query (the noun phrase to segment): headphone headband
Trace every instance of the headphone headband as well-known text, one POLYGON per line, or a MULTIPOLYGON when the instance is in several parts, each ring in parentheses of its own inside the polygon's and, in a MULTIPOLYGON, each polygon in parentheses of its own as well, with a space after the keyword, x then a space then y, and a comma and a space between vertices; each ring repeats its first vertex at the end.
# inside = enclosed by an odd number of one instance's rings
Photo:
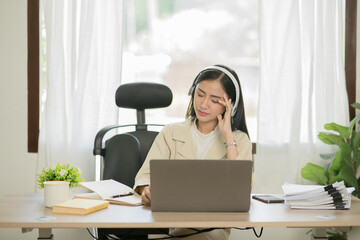
POLYGON ((234 116, 237 110, 237 108, 239 101, 240 90, 239 89, 239 85, 234 76, 231 72, 224 68, 219 66, 210 66, 205 68, 204 68, 195 79, 191 88, 190 89, 188 94, 191 95, 194 90, 196 86, 196 81, 198 78, 204 71, 212 69, 218 70, 222 72, 228 76, 232 81, 235 88, 236 95, 235 102, 231 103, 232 107, 231 116, 234 116))

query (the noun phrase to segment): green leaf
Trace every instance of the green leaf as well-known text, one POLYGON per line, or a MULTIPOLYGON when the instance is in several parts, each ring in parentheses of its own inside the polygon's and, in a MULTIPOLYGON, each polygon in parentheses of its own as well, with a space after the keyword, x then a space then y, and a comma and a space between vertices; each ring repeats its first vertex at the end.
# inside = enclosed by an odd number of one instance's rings
POLYGON ((350 135, 349 134, 349 128, 335 123, 328 123, 324 125, 324 128, 327 130, 332 130, 338 132, 342 138, 347 139, 348 139, 350 135))
POLYGON ((357 180, 353 174, 352 168, 350 166, 344 165, 341 169, 339 173, 339 177, 345 182, 346 186, 351 187, 349 186, 353 187, 358 188, 357 180))
POLYGON ((305 179, 312 181, 314 181, 321 185, 325 185, 328 183, 328 179, 326 175, 325 170, 324 168, 318 165, 311 163, 307 163, 306 166, 301 169, 301 176, 305 179))
POLYGON ((330 145, 337 145, 339 146, 343 140, 341 137, 341 136, 330 133, 327 133, 321 132, 318 134, 318 138, 323 142, 330 145))
POLYGON ((360 151, 354 150, 353 151, 353 161, 355 169, 358 169, 360 162, 360 151))
POLYGON ((355 103, 351 104, 352 107, 356 109, 360 109, 360 103, 355 103))
POLYGON ((343 180, 341 176, 337 175, 329 179, 329 183, 333 183, 342 181, 343 180))
POLYGON ((355 132, 353 138, 352 147, 353 145, 353 150, 354 152, 358 152, 360 149, 360 134, 359 132, 355 132))
POLYGON ((358 120, 359 116, 356 116, 350 123, 350 124, 348 132, 349 130, 349 136, 352 136, 353 130, 357 120, 358 120))
POLYGON ((353 160, 356 170, 359 167, 360 163, 360 132, 354 132, 353 137, 352 146, 353 160))
POLYGON ((343 145, 342 143, 340 147, 341 149, 341 155, 343 160, 348 166, 352 166, 351 161, 351 154, 352 150, 350 145, 343 143, 343 145))
POLYGON ((328 171, 328 175, 329 179, 333 178, 339 172, 341 168, 342 161, 341 148, 335 155, 335 157, 331 163, 329 169, 326 171, 328 171))

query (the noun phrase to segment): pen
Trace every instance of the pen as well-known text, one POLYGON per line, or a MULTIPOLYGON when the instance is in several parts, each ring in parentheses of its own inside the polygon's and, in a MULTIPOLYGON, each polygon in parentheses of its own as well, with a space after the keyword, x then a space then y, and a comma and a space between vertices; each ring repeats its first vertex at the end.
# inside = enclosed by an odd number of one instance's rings
POLYGON ((113 195, 112 198, 116 198, 121 197, 134 195, 133 194, 132 192, 129 192, 127 193, 117 195, 113 195))

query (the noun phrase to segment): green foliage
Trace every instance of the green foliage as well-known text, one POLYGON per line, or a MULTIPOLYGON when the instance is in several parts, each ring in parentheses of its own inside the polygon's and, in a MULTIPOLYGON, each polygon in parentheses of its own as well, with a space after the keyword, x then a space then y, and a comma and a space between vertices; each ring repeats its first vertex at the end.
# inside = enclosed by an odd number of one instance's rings
MULTIPOLYGON (((360 198, 360 178, 356 177, 360 161, 360 132, 355 130, 356 123, 359 123, 360 116, 358 115, 350 122, 349 127, 342 126, 335 123, 328 123, 324 125, 324 129, 336 132, 337 134, 321 132, 318 134, 318 138, 323 142, 330 145, 336 145, 340 148, 336 153, 322 154, 319 157, 330 162, 324 166, 320 166, 312 163, 308 163, 302 168, 301 173, 302 177, 305 179, 316 182, 319 184, 324 185, 338 181, 344 181, 345 185, 349 187, 355 187, 355 191, 353 193, 356 197, 360 198)), ((335 228, 328 228, 327 233, 329 240, 347 240, 347 231, 342 231, 335 228)), ((360 103, 355 103, 351 106, 360 110, 360 103)))
POLYGON ((314 181, 322 185, 324 185, 328 184, 328 176, 327 178, 325 168, 312 163, 307 163, 307 164, 301 171, 301 173, 302 177, 311 181, 314 181))
MULTIPOLYGON (((324 154, 320 154, 321 158, 330 162, 324 166, 320 166, 312 163, 307 163, 305 167, 302 168, 301 173, 302 177, 305 179, 316 182, 319 184, 324 185, 338 181, 344 181, 347 187, 353 187, 356 189, 353 193, 356 197, 360 198, 360 176, 358 179, 356 175, 360 164, 360 132, 355 130, 356 123, 359 123, 360 115, 358 115, 350 122, 349 127, 344 126, 334 123, 328 123, 324 125, 324 129, 336 132, 337 134, 321 132, 318 134, 318 138, 323 142, 330 145, 336 145, 340 148, 336 153, 324 154)), ((351 106, 360 110, 360 103, 355 103, 351 106)), ((339 239, 334 236, 334 239, 339 239)))
POLYGON ((69 186, 72 187, 77 187, 79 183, 79 182, 83 181, 80 170, 76 167, 71 167, 70 164, 66 164, 66 163, 62 164, 58 163, 57 165, 52 165, 44 168, 38 176, 38 180, 37 180, 39 189, 40 188, 44 188, 44 182, 47 181, 65 181, 70 182, 69 186))
MULTIPOLYGON (((334 227, 328 227, 326 231, 326 235, 328 240, 347 240, 348 238, 348 231, 349 233, 352 229, 352 227, 344 227, 340 228, 334 227)), ((305 233, 308 234, 312 234, 312 229, 305 233)))
POLYGON ((352 230, 351 229, 350 227, 349 230, 345 231, 341 231, 335 228, 328 228, 327 230, 328 240, 344 240, 348 239, 348 231, 352 230))

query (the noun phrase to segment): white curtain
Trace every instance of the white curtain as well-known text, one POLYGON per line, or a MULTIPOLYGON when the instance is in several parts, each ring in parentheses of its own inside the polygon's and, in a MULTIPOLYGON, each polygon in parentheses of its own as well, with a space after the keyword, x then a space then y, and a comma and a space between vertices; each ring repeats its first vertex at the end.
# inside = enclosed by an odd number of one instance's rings
POLYGON ((349 115, 343 62, 344 6, 344 0, 263 0, 260 5, 260 39, 261 49, 260 58, 261 63, 258 122, 258 132, 257 153, 255 163, 255 191, 264 192, 281 192, 281 186, 284 182, 299 183, 305 183, 300 174, 302 168, 308 161, 320 163, 319 153, 333 150, 319 141, 317 135, 319 131, 324 131, 323 124, 330 122, 336 122, 343 125, 348 125, 349 115))
POLYGON ((40 171, 43 167, 53 163, 69 163, 80 168, 82 172, 82 176, 87 181, 94 180, 95 176, 94 170, 95 162, 92 154, 94 138, 98 130, 104 126, 117 123, 118 117, 117 108, 115 104, 115 91, 120 84, 122 52, 122 1, 114 0, 87 0, 83 1, 63 0, 44 0, 44 10, 46 30, 46 40, 47 88, 45 104, 41 117, 38 160, 37 170, 40 171))

